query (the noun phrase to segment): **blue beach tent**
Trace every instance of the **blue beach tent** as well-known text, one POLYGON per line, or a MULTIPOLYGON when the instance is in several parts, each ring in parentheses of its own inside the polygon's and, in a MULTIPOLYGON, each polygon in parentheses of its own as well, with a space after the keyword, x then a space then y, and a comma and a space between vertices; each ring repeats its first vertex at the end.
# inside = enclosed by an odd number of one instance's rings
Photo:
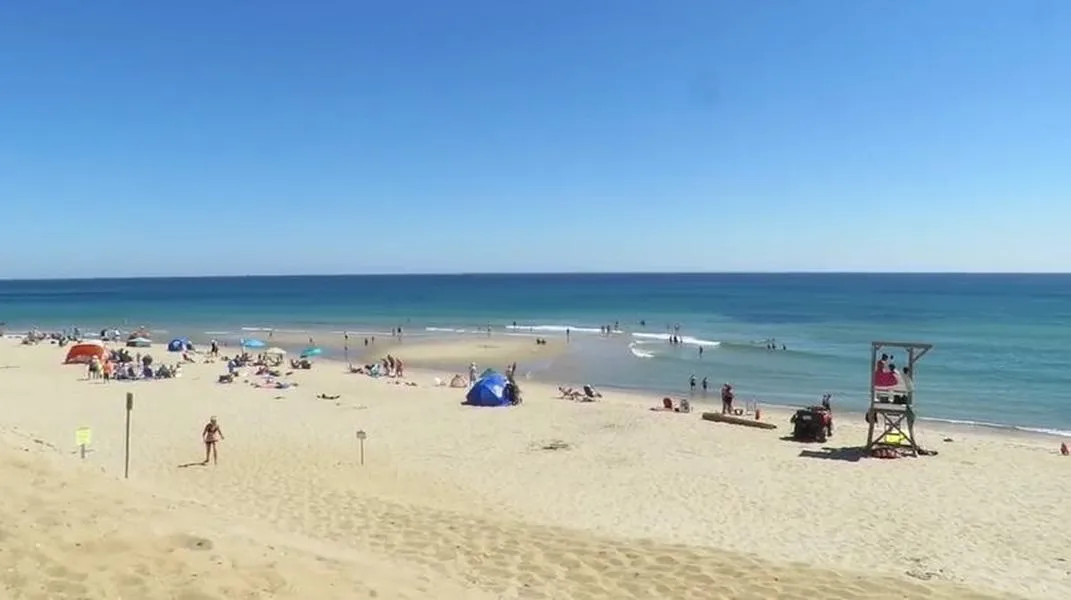
POLYGON ((503 375, 496 372, 491 372, 483 375, 470 389, 466 395, 466 400, 465 404, 473 406, 490 407, 509 406, 510 402, 506 395, 507 378, 503 375))
POLYGON ((184 338, 177 338, 170 341, 167 347, 168 351, 175 352, 181 352, 192 346, 189 340, 184 338))

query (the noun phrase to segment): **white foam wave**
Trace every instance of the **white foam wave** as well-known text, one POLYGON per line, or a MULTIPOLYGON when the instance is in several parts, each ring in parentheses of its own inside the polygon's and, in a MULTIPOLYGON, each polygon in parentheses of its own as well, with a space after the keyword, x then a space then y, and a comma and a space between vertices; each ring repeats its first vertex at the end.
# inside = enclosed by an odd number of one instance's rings
POLYGON ((228 331, 204 331, 203 334, 206 335, 219 335, 217 336, 229 335, 233 333, 229 331, 228 331))
POLYGON ((1027 433, 1034 433, 1054 436, 1071 438, 1071 431, 1051 428, 1047 428, 1020 426, 1012 426, 1004 424, 980 421, 957 419, 938 418, 926 417, 920 417, 921 420, 967 426, 1020 431, 1027 433))
POLYGON ((1043 434, 1048 435, 1071 438, 1071 431, 1065 430, 1046 428, 1038 428, 1017 426, 1015 429, 1026 432, 1043 434))
MULTIPOLYGON (((684 336, 679 336, 681 343, 685 345, 713 347, 721 346, 721 342, 717 341, 701 339, 686 335, 684 336)), ((643 340, 655 340, 668 342, 673 334, 663 333, 633 333, 632 336, 643 340)))
POLYGON ((650 352, 638 348, 639 342, 631 342, 628 347, 633 356, 643 359, 649 358, 653 358, 654 354, 650 352))
POLYGON ((466 329, 445 328, 441 327, 425 327, 425 331, 429 332, 448 333, 467 333, 466 329))
MULTIPOLYGON (((587 333, 600 334, 604 332, 599 328, 587 327, 578 327, 570 325, 507 325, 505 329, 516 331, 541 332, 549 332, 564 333, 568 331, 571 333, 587 333)), ((612 333, 618 334, 623 332, 615 329, 612 333)))
POLYGON ((314 329, 286 329, 275 327, 241 327, 239 331, 250 333, 261 333, 296 334, 304 334, 315 333, 318 331, 314 329))

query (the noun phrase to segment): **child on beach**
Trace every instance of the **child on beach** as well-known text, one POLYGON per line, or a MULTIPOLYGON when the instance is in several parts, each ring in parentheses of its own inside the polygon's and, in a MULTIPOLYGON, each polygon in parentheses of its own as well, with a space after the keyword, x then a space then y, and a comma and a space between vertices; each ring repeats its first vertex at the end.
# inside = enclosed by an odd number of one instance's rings
POLYGON ((205 426, 202 433, 202 438, 205 445, 205 458, 202 464, 207 465, 211 459, 214 464, 218 464, 218 459, 217 446, 218 442, 224 439, 216 417, 212 416, 209 421, 205 426))

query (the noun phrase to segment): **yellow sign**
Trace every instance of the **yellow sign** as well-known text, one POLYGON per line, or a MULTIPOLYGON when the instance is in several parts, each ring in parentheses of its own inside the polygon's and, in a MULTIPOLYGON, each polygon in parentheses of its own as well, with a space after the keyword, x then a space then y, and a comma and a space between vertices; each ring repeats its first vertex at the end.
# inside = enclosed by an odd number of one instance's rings
POLYGON ((76 430, 76 445, 81 446, 86 446, 90 445, 92 437, 92 432, 90 428, 86 427, 81 427, 76 430))

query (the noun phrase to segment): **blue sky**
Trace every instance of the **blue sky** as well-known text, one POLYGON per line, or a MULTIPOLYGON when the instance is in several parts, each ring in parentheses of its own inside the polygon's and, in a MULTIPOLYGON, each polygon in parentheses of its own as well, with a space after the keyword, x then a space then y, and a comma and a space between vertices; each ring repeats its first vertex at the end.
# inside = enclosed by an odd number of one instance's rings
POLYGON ((535 2, 445 0, 180 2, 39 0, 6 3, 0 20, 0 277, 31 277, 374 272, 855 270, 1071 271, 1071 180, 1071 2, 994 0, 890 1, 542 0, 535 2))

